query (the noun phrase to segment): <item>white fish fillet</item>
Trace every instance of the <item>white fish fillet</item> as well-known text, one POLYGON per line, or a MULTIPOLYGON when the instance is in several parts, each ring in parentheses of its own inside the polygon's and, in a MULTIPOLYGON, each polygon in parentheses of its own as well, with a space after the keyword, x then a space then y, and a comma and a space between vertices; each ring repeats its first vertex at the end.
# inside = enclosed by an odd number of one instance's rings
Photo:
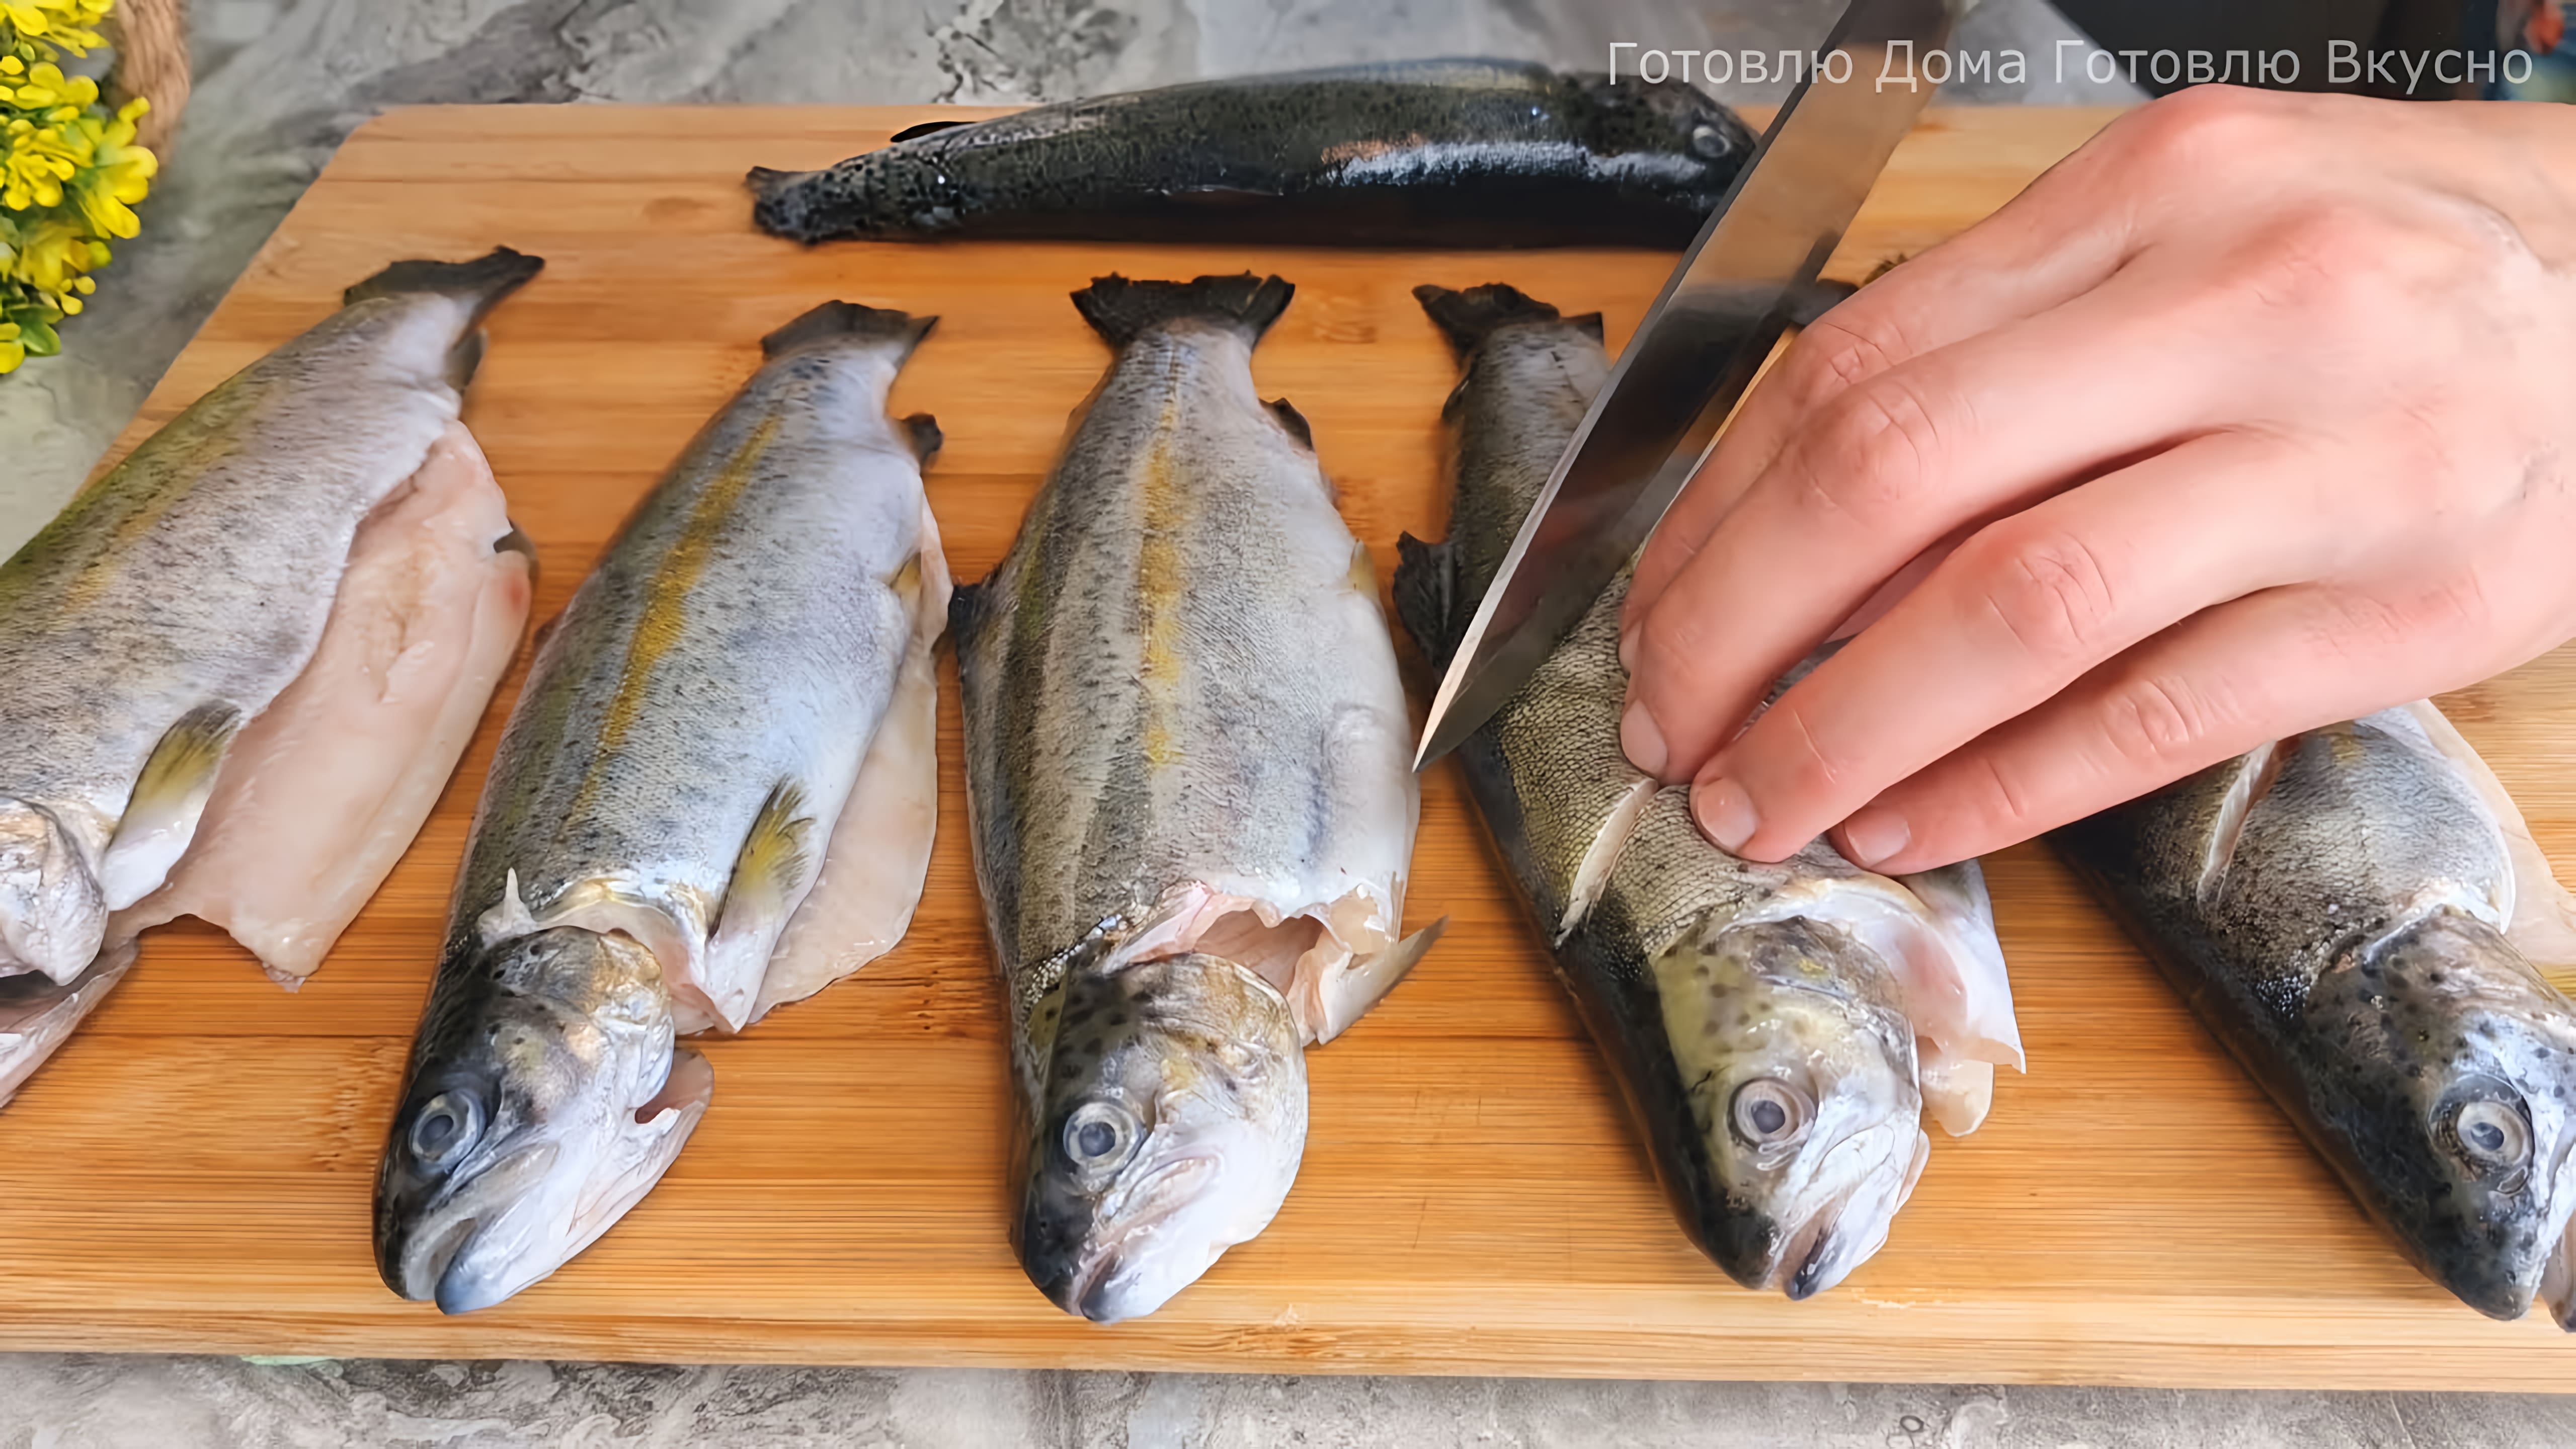
POLYGON ((361 525, 321 643, 306 670, 240 733, 224 759, 192 845, 161 890, 115 918, 108 939, 118 942, 183 914, 221 926, 290 990, 313 972, 411 844, 452 774, 516 648, 532 602, 532 569, 527 554, 494 546, 511 532, 504 497, 471 434, 459 423, 449 425, 412 479, 361 525))
POLYGON ((911 647, 902 662, 895 691, 834 828, 815 883, 780 936, 749 1019, 756 1022, 777 1006, 809 997, 892 949, 905 935, 921 896, 936 832, 938 795, 936 643, 944 630, 952 586, 935 520, 925 507, 920 544, 922 587, 911 647))

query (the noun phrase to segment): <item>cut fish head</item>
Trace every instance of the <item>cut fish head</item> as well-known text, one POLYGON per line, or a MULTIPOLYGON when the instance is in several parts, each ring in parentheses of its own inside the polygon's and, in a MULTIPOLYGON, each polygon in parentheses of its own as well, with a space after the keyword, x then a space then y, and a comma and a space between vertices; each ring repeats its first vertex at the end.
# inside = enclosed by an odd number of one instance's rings
POLYGON ((1225 1250, 1262 1232, 1282 1203, 1301 1160, 1306 1124, 1306 1082, 1299 1029, 1279 992, 1248 969, 1220 956, 1192 952, 1075 972, 1067 979, 1044 1092, 1029 1150, 1017 1246, 1032 1281, 1065 1311, 1105 1324, 1150 1313, 1204 1273, 1225 1250))
POLYGON ((54 814, 40 806, 0 796, 0 976, 39 971, 57 983, 68 984, 93 962, 104 939, 107 906, 91 870, 54 814))
POLYGON ((1689 1139, 1658 1155, 1690 1180, 1669 1184, 1709 1255, 1740 1284, 1802 1299, 1835 1285, 1884 1243, 1892 1217, 1909 1193, 1926 1153, 1912 1029, 1888 967, 1869 948, 1838 927, 1795 917, 1743 924, 1708 923, 1684 934, 1650 962, 1689 1116, 1673 1125, 1689 1139))
POLYGON ((552 1273, 616 1221, 659 1180, 702 1115, 712 1092, 712 1074, 695 1053, 675 1053, 668 997, 652 954, 624 937, 562 927, 502 942, 481 952, 474 968, 490 972, 494 989, 474 994, 471 1009, 425 1023, 382 1164, 375 1201, 379 1272, 395 1292, 457 1314, 497 1303, 552 1273))
POLYGON ((2343 1077, 2309 1096, 2344 1171, 2425 1273, 2474 1308, 2505 1320, 2527 1312, 2576 1210, 2576 1013, 2489 924, 2446 906, 2405 927, 2376 950, 2351 953, 2321 976, 2307 1006, 2308 1023, 2316 1040, 2335 1043, 2343 1077))

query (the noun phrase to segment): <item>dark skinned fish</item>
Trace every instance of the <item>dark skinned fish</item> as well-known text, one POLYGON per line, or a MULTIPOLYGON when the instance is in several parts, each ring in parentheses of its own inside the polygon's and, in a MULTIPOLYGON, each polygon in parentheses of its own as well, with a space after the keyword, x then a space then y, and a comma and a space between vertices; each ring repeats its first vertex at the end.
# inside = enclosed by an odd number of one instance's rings
MULTIPOLYGON (((1691 824, 1684 790, 1662 787, 1627 764, 1616 737, 1626 680, 1616 658, 1624 578, 1612 586, 1524 689, 1456 753, 1473 797, 1588 1027, 1611 1065, 1687 1233, 1737 1282, 1802 1298, 1831 1286, 1877 1250, 1929 1153, 1918 1115, 1926 1104, 1956 1132, 1971 1129, 1986 1109, 1994 1062, 2019 1060, 2008 991, 1974 866, 1904 883, 1856 869, 1820 842, 1778 866, 1742 862, 1709 845, 1691 824)), ((1432 547, 1407 538, 1395 588, 1398 611, 1428 660, 1444 666, 1536 495, 1608 371, 1598 315, 1569 319, 1505 286, 1458 292, 1427 286, 1416 293, 1459 350, 1465 373, 1446 410, 1454 430, 1456 491, 1447 541, 1432 547)))
POLYGON ((980 122, 934 124, 899 133, 891 145, 818 172, 751 171, 757 224, 792 240, 1018 237, 1473 247, 1580 244, 1681 248, 1695 236, 1753 150, 1754 137, 1730 111, 1686 84, 1556 73, 1536 65, 1491 60, 1440 60, 1324 69, 1203 82, 1063 103, 980 122))
POLYGON ((1384 994, 1434 935, 1397 940, 1417 810, 1407 708, 1369 557, 1341 519, 1301 417, 1253 391, 1252 346, 1290 300, 1287 282, 1244 275, 1175 283, 1100 279, 1074 301, 1117 352, 1000 567, 954 605, 976 870, 1009 1002, 1021 1186, 1013 1239, 1032 1282, 1064 1310, 1104 1323, 1152 1312, 1275 1215, 1301 1162, 1306 1122, 1305 1042, 1330 1039, 1384 994))
POLYGON ((2564 896, 2491 773, 2430 704, 2419 704, 2285 739, 2057 832, 2053 839, 2186 998, 2419 1268, 2471 1306, 2499 1319, 2521 1316, 2539 1292, 2567 1325, 2572 1309, 2567 1240, 2576 1184, 2576 1005, 2540 975, 2525 949, 2567 963, 2564 896))
POLYGON ((714 1025, 736 1030, 781 995, 772 984, 785 968, 800 996, 857 962, 846 954, 819 970, 781 960, 780 939, 817 910, 835 919, 850 893, 907 919, 926 855, 927 814, 877 809, 878 795, 923 789, 932 769, 926 738, 893 762, 897 779, 879 779, 880 742, 929 709, 927 657, 945 614, 945 575, 919 472, 937 429, 886 415, 887 389, 931 321, 833 301, 764 339, 765 363, 644 499, 545 637, 496 751, 453 898, 450 925, 382 1162, 375 1200, 377 1262, 388 1287, 454 1314, 494 1304, 555 1271, 643 1198, 675 1158, 711 1100, 712 1070, 674 1037, 714 1025), (911 823, 851 855, 838 824, 894 818, 911 823))

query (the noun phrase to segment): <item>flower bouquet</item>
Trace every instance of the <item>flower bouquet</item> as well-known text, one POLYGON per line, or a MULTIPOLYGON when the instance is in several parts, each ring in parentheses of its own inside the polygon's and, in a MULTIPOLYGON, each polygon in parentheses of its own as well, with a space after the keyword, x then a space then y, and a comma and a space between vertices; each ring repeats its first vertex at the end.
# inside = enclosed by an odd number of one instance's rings
POLYGON ((140 228, 133 204, 142 200, 158 167, 154 153, 136 141, 136 128, 150 104, 139 95, 111 109, 94 79, 62 69, 107 43, 101 30, 116 0, 0 0, 0 375, 14 370, 29 356, 59 351, 58 325, 80 311, 97 286, 91 275, 110 261, 110 242, 132 238, 140 228))

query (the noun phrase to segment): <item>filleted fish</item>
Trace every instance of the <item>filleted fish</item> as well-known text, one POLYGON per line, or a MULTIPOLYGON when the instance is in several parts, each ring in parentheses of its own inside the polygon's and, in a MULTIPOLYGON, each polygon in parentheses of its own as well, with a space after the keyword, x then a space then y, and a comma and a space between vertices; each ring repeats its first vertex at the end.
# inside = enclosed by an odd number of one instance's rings
POLYGON ((840 302, 825 304, 765 339, 766 362, 645 498, 545 637, 504 733, 476 815, 441 957, 380 1172, 375 1206, 378 1266, 394 1291, 457 1313, 497 1302, 554 1271, 638 1202, 674 1159, 711 1100, 712 1070, 675 1037, 712 1026, 738 1030, 777 1002, 813 992, 899 938, 920 892, 935 806, 930 652, 944 621, 948 580, 919 470, 938 437, 928 418, 889 418, 886 395, 931 320, 840 302))
POLYGON ((459 420, 461 393, 482 354, 481 318, 538 272, 540 261, 503 249, 471 263, 400 262, 349 290, 344 308, 209 391, 65 509, 0 569, 0 848, 0 977, 43 977, 8 986, 0 1044, 0 1101, 122 976, 136 932, 183 913, 223 925, 287 985, 311 973, 412 841, 463 750, 524 629, 533 564, 483 456, 459 420))
MULTIPOLYGON (((1709 845, 1691 822, 1686 793, 1635 771, 1617 743, 1626 679, 1616 657, 1623 575, 1494 718, 1455 751, 1471 794, 1581 1013, 1619 1082, 1686 1231, 1737 1282, 1802 1298, 1833 1285, 1878 1249, 1928 1157, 1924 1109, 1955 1134, 1973 1130, 1988 1110, 1996 1065, 2021 1061, 2007 978, 1975 865, 1900 881, 1855 868, 1820 840, 1776 866, 1741 861, 1709 845)), ((1427 659, 1444 668, 1518 530, 1609 371, 1598 315, 1568 318, 1504 285, 1457 291, 1425 286, 1416 293, 1458 351, 1464 374, 1445 411, 1453 429, 1455 492, 1447 538, 1436 546, 1407 539, 1394 590, 1399 613, 1427 659)))
POLYGON ((1015 1242, 1029 1277, 1061 1308, 1104 1323, 1149 1313, 1270 1222, 1295 1178, 1307 1125, 1303 1046, 1343 1031, 1410 967, 1433 933, 1398 940, 1417 806, 1406 705, 1369 556, 1342 521, 1302 417, 1255 394, 1250 352, 1292 297, 1287 282, 1244 275, 1174 283, 1100 279, 1073 300, 1116 352, 1000 567, 954 604, 976 869, 1009 1004, 1019 1150, 1015 1242))
POLYGON ((1754 137, 1733 113, 1685 83, 1554 72, 1538 65, 1494 60, 1432 60, 1311 70, 1201 82, 1055 104, 984 121, 932 123, 899 133, 890 145, 817 172, 752 171, 756 221, 766 231, 801 241, 1009 236, 1106 239, 1291 241, 1343 245, 1497 246, 1583 243, 1683 247, 1695 236, 1753 150, 1754 137))
POLYGON ((2568 902, 2512 803, 2483 762, 2432 704, 2421 703, 2281 740, 2055 833, 2055 844, 2129 928, 2209 1028, 2227 1045, 2416 1265, 2472 1307, 2497 1318, 2520 1317, 2539 1294, 2566 1326, 2576 1327, 2568 1237, 2576 1206, 2576 1006, 2533 965, 2576 966, 2568 902))

